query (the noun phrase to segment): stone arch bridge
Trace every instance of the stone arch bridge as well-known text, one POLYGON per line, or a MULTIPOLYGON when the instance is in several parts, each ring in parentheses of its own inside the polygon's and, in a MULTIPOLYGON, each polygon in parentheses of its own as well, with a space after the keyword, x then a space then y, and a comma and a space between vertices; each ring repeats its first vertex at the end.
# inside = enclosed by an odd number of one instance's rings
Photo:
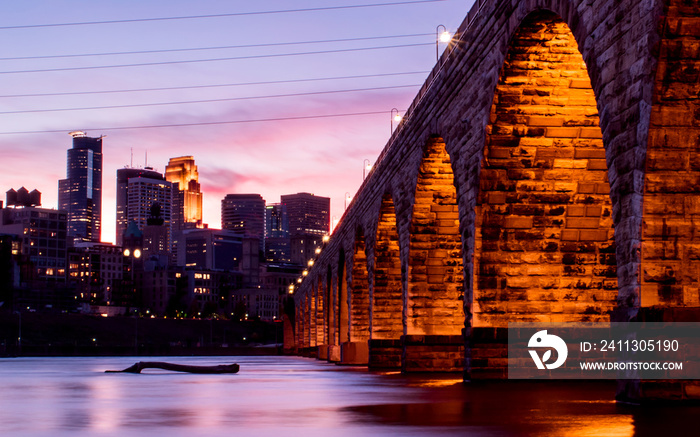
MULTIPOLYGON (((502 378, 506 376, 505 328, 510 321, 602 321, 655 320, 700 321, 700 2, 696 0, 477 0, 385 147, 330 239, 293 296, 295 305, 291 317, 295 351, 336 362, 415 371, 464 371, 467 378, 502 378)), ((638 384, 624 389, 633 397, 641 392, 638 384)))

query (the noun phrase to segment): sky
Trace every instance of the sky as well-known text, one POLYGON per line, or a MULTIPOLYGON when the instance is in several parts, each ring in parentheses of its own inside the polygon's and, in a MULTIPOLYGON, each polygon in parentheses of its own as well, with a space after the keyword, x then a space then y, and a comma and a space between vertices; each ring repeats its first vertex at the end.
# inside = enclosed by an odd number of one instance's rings
POLYGON ((170 157, 194 155, 204 200, 204 223, 219 229, 221 200, 228 193, 259 193, 269 203, 280 202, 280 195, 307 192, 331 198, 331 217, 341 218, 347 194, 353 195, 362 182, 365 159, 373 163, 390 138, 392 108, 403 112, 410 104, 436 61, 436 29, 441 24, 454 33, 472 6, 473 0, 267 0, 259 1, 187 0, 51 1, 27 0, 0 4, 0 162, 0 192, 23 187, 42 191, 42 207, 56 208, 58 180, 66 177, 66 152, 71 146, 70 131, 82 130, 92 137, 103 136, 103 176, 102 241, 115 242, 116 172, 118 168, 151 166, 162 173, 170 157))

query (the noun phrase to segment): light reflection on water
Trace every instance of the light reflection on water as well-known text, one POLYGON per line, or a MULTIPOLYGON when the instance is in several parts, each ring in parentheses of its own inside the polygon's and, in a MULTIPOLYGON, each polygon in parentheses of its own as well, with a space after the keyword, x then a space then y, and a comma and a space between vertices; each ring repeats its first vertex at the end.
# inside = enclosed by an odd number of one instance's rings
POLYGON ((332 436, 370 435, 375 436, 490 435, 613 436, 651 435, 680 433, 700 415, 699 407, 639 408, 614 403, 614 382, 543 382, 509 381, 463 384, 452 375, 436 376, 406 376, 394 372, 374 373, 359 368, 341 367, 309 359, 290 357, 160 357, 153 360, 202 365, 238 362, 242 370, 236 375, 198 375, 149 370, 140 375, 103 373, 108 369, 122 369, 147 358, 114 357, 110 358, 24 358, 0 360, 0 434, 23 436, 142 436, 164 432, 171 436, 277 435, 332 436))

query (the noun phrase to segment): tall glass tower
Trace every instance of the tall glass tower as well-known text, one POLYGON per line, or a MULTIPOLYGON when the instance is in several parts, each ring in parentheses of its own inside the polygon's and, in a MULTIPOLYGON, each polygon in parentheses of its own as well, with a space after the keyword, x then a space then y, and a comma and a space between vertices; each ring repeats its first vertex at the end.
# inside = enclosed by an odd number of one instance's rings
POLYGON ((101 237, 102 169, 103 165, 102 148, 102 137, 96 138, 88 137, 84 132, 76 131, 69 134, 73 137, 72 148, 67 151, 67 178, 59 180, 58 192, 59 209, 66 211, 68 220, 68 238, 73 238, 74 242, 86 241, 99 242, 101 237))

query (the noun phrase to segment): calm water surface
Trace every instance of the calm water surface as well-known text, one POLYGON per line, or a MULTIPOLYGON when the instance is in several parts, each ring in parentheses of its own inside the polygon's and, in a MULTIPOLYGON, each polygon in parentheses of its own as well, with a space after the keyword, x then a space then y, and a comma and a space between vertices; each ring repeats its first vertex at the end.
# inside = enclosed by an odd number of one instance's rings
POLYGON ((111 357, 107 358, 26 358, 0 359, 0 435, 5 436, 227 436, 247 435, 254 436, 511 436, 618 436, 697 435, 700 407, 635 407, 616 404, 613 400, 615 382, 527 382, 511 381, 464 384, 454 376, 407 376, 394 373, 370 372, 362 368, 340 367, 310 359, 291 357, 186 357, 155 358, 111 357), (123 369, 138 361, 149 360, 204 365, 238 362, 242 368, 236 375, 197 375, 148 369, 142 374, 105 374, 106 369, 123 369))

